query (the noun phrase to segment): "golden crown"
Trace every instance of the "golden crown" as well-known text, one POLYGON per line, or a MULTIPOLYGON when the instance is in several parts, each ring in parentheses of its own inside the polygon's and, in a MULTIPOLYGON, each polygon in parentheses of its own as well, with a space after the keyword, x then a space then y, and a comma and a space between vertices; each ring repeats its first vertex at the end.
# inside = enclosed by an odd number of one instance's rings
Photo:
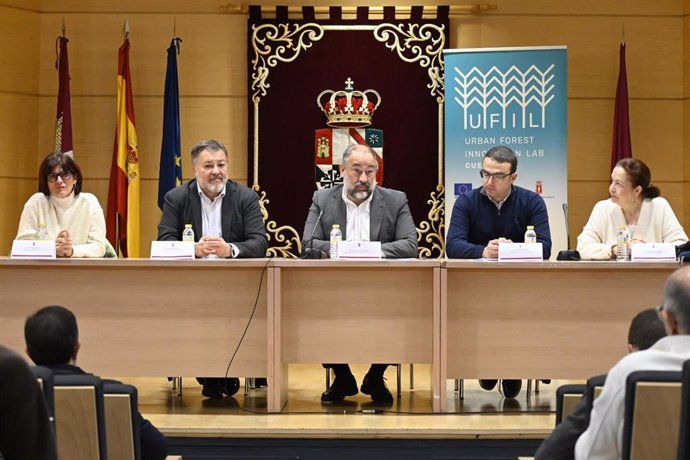
POLYGON ((381 98, 377 91, 370 89, 363 91, 353 90, 354 81, 349 77, 345 82, 345 90, 341 90, 337 91, 329 90, 322 91, 317 98, 317 104, 327 118, 327 125, 336 128, 359 128, 371 125, 373 114, 380 104, 381 98))

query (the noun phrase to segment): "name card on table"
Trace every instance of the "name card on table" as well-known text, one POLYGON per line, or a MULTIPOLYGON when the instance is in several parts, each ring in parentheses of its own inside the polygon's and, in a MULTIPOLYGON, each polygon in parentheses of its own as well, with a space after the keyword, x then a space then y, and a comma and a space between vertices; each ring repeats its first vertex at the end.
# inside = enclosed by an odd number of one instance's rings
POLYGON ((152 241, 151 244, 150 260, 195 260, 195 242, 166 241, 152 241))
POLYGON ((11 251, 10 258, 17 259, 56 259, 56 248, 55 241, 51 240, 14 240, 11 251))
POLYGON ((364 241, 360 242, 346 241, 341 241, 338 245, 338 259, 381 259, 381 242, 364 241))
POLYGON ((670 261, 672 262, 676 260, 676 248, 674 244, 670 243, 635 243, 630 245, 631 251, 631 261, 640 262, 665 262, 670 261))
POLYGON ((498 257, 498 261, 530 262, 539 261, 543 261, 543 254, 542 243, 499 243, 498 257))

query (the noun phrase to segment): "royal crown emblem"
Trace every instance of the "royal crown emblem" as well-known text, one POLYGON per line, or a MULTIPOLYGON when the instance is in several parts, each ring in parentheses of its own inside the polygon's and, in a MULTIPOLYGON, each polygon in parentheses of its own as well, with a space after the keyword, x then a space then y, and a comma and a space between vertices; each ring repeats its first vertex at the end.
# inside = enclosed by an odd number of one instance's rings
POLYGON ((334 91, 332 90, 325 90, 321 92, 317 98, 317 104, 327 118, 327 125, 336 128, 360 128, 369 126, 372 122, 372 116, 380 104, 381 98, 377 91, 370 89, 364 91, 354 90, 354 81, 349 77, 345 82, 345 90, 334 91))

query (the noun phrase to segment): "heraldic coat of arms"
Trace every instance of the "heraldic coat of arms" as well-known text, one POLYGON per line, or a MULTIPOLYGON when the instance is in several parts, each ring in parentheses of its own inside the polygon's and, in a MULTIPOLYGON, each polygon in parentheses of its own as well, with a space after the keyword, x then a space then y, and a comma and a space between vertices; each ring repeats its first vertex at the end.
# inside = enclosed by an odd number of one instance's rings
POLYGON ((329 90, 322 91, 317 98, 317 104, 327 118, 327 125, 332 128, 315 129, 315 180, 318 189, 330 188, 343 182, 339 169, 342 162, 342 154, 349 145, 354 144, 368 145, 376 154, 379 165, 376 180, 378 184, 383 184, 383 131, 378 129, 370 128, 375 110, 379 107, 381 100, 379 93, 371 88, 364 91, 354 90, 354 83, 349 77, 345 82, 345 90, 335 91, 329 90))

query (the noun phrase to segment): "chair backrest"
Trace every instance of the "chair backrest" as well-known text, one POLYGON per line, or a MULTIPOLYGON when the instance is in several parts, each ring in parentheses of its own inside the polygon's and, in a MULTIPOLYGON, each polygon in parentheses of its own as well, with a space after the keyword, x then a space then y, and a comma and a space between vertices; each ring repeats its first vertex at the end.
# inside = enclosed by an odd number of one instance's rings
POLYGON ((606 377, 606 374, 600 375, 588 379, 586 384, 585 399, 587 404, 588 410, 591 413, 594 401, 600 394, 603 389, 606 377))
POLYGON ((690 436, 688 436, 690 428, 690 359, 684 363, 682 374, 682 385, 680 429, 679 433, 684 433, 684 436, 679 436, 678 451, 678 460, 690 460, 690 436))
POLYGON ((103 387, 100 378, 90 375, 55 375, 54 380, 55 413, 58 456, 61 460, 80 460, 107 459, 107 454, 104 412, 103 387))
POLYGON ((560 424, 569 414, 571 414, 577 405, 583 398, 586 390, 586 385, 582 384, 569 384, 567 385, 563 385, 558 388, 556 392, 556 425, 560 424))
POLYGON ((105 404, 105 416, 108 458, 126 460, 140 460, 141 456, 140 443, 140 433, 137 415, 138 415, 137 389, 133 386, 120 383, 113 383, 107 382, 103 384, 105 404))
POLYGON ((54 390, 54 376, 52 370, 43 366, 33 366, 31 369, 41 388, 48 411, 51 422, 54 428, 55 420, 54 390))
POLYGON ((677 455, 678 438, 680 424, 681 384, 681 371, 638 371, 630 374, 627 379, 626 384, 622 453, 622 460, 668 459, 673 458, 677 455))

